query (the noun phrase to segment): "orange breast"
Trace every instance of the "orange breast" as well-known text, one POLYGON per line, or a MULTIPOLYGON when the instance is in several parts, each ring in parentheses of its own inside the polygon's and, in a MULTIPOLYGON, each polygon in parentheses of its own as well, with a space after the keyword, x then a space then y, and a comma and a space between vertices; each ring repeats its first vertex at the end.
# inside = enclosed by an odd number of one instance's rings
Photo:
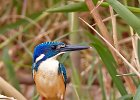
POLYGON ((46 73, 42 71, 39 71, 38 69, 38 71, 34 73, 34 78, 37 90, 41 96, 42 96, 48 100, 62 100, 64 99, 65 91, 65 86, 64 82, 63 77, 64 76, 56 74, 49 72, 51 73, 46 73))

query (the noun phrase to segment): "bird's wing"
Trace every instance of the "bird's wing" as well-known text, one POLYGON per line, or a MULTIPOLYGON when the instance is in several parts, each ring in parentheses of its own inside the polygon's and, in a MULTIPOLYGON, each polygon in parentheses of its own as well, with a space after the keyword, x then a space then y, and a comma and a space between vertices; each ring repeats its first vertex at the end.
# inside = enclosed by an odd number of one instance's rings
POLYGON ((63 64, 59 63, 58 74, 62 74, 64 80, 65 86, 66 88, 67 80, 67 76, 65 66, 63 64))

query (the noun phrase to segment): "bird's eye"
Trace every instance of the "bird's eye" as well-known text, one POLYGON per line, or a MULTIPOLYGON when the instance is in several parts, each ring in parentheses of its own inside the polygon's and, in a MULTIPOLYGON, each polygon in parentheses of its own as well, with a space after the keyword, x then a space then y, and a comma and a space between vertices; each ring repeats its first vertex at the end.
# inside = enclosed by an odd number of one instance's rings
POLYGON ((59 46, 63 47, 62 48, 66 46, 65 44, 59 46))
POLYGON ((59 45, 58 44, 57 49, 64 48, 65 47, 65 43, 64 45, 59 45))
POLYGON ((52 45, 51 48, 52 49, 54 50, 58 47, 56 45, 52 45))

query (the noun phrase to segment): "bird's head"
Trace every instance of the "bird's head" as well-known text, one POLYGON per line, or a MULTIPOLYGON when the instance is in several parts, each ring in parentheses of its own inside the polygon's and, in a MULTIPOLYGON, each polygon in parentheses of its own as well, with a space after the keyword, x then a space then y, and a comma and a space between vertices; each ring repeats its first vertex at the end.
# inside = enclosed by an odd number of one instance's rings
POLYGON ((66 45, 65 43, 61 42, 46 42, 42 43, 36 46, 34 50, 33 58, 33 62, 36 63, 40 64, 41 62, 49 58, 53 58, 53 57, 55 58, 59 55, 68 51, 73 51, 87 49, 89 48, 89 46, 85 46, 73 45, 66 45))

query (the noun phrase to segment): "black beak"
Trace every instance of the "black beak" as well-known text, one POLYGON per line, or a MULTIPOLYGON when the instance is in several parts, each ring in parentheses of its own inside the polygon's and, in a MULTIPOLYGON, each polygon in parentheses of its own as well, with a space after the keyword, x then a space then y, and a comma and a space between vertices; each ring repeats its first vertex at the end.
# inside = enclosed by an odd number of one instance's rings
POLYGON ((71 51, 75 51, 87 49, 92 48, 88 46, 84 46, 74 45, 67 45, 59 50, 62 52, 71 51))

